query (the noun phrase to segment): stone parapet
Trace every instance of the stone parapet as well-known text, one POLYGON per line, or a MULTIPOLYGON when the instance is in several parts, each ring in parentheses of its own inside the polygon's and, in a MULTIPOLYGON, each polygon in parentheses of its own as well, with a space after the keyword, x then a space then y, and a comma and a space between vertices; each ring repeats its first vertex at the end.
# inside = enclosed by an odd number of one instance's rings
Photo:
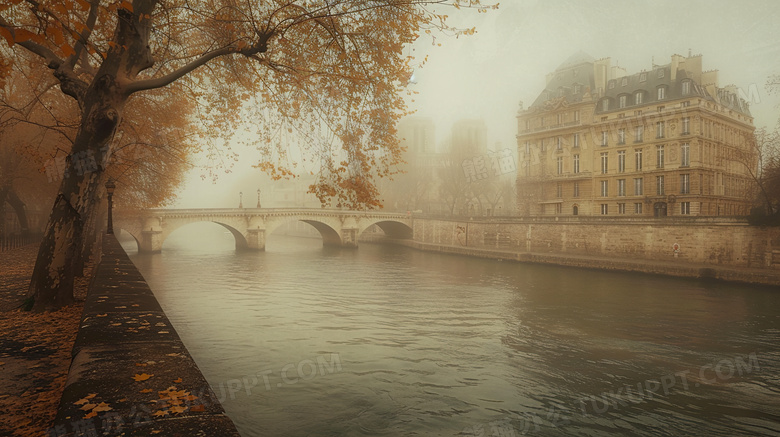
POLYGON ((105 436, 116 435, 132 436, 165 435, 238 436, 238 432, 163 311, 146 282, 113 235, 105 235, 102 246, 102 256, 89 287, 79 331, 72 351, 73 359, 54 425, 49 435, 64 436, 97 435, 105 436))

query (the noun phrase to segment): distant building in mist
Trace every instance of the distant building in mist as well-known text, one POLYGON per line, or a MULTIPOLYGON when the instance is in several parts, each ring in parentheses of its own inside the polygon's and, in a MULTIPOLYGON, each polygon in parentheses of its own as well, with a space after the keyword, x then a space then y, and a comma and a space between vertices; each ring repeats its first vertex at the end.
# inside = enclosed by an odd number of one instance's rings
POLYGON ((454 123, 451 129, 451 138, 450 151, 453 155, 460 156, 473 156, 483 154, 487 152, 487 128, 483 119, 464 119, 454 123))
POLYGON ((431 118, 419 117, 408 117, 401 120, 398 124, 398 135, 401 145, 407 148, 407 152, 413 154, 418 154, 435 153, 435 125, 431 118))
POLYGON ((612 65, 609 58, 597 60, 580 51, 547 76, 547 86, 529 107, 518 110, 518 150, 517 197, 519 213, 523 215, 580 215, 687 216, 744 215, 749 212, 754 183, 748 172, 757 168, 757 158, 750 147, 754 126, 747 102, 739 97, 736 86, 718 87, 718 70, 702 71, 702 55, 672 55, 670 64, 651 65, 651 69, 628 75, 624 68, 612 65))

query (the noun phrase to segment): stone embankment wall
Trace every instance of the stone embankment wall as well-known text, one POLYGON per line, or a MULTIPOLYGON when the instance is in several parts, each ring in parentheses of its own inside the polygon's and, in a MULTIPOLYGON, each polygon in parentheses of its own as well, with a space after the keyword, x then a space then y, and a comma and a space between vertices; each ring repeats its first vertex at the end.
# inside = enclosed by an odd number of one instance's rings
POLYGON ((113 235, 105 235, 102 244, 102 255, 90 284, 77 337, 72 351, 73 359, 54 425, 49 434, 60 436, 107 435, 147 436, 152 435, 169 436, 173 435, 235 437, 239 434, 160 306, 148 285, 113 235))
POLYGON ((647 219, 586 217, 547 218, 498 218, 448 219, 420 216, 413 220, 414 233, 412 246, 422 249, 487 257, 588 267, 662 273, 673 270, 680 272, 678 276, 705 276, 737 281, 776 284, 780 275, 780 229, 749 226, 745 220, 730 218, 681 218, 647 219))

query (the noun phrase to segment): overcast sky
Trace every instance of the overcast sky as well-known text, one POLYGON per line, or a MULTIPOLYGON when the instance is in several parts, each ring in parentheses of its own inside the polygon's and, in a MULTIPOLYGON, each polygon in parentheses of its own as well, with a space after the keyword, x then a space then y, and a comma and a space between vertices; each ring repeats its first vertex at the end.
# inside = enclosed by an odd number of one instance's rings
MULTIPOLYGON (((581 50, 596 58, 610 57, 613 64, 626 68, 629 74, 651 69, 651 63, 668 64, 672 54, 702 54, 704 70, 719 69, 719 86, 734 84, 754 99, 750 107, 757 127, 775 125, 780 114, 778 97, 768 95, 765 86, 768 75, 780 73, 780 0, 502 0, 499 10, 481 14, 440 9, 451 17, 453 23, 477 28, 477 35, 458 38, 437 37, 441 47, 432 44, 430 39, 420 40, 409 52, 420 58, 429 55, 428 64, 416 71, 414 89, 419 93, 410 105, 419 115, 434 118, 437 144, 445 139, 455 121, 468 118, 483 118, 487 124, 489 146, 499 142, 505 147, 516 147, 516 114, 519 102, 532 103, 544 88, 546 74, 553 71, 571 55, 581 50)), ((220 178, 216 185, 200 181, 198 170, 179 196, 178 207, 231 207, 238 202, 238 192, 255 193, 259 177, 245 174, 252 162, 247 161, 236 168, 234 173, 220 178)))

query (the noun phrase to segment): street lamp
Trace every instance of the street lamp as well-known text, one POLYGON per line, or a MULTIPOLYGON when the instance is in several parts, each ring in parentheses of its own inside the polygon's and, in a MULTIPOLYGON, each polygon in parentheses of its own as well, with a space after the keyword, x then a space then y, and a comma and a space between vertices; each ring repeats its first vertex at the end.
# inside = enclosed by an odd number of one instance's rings
POLYGON ((257 207, 255 208, 261 208, 260 197, 261 191, 258 187, 257 194, 257 207))
POLYGON ((242 209, 243 207, 242 199, 243 195, 243 192, 240 192, 239 195, 240 196, 239 209, 242 209))
POLYGON ((113 179, 109 179, 105 185, 106 191, 108 195, 108 215, 107 230, 107 234, 114 234, 113 228, 112 213, 113 202, 112 198, 116 187, 116 185, 113 179))

